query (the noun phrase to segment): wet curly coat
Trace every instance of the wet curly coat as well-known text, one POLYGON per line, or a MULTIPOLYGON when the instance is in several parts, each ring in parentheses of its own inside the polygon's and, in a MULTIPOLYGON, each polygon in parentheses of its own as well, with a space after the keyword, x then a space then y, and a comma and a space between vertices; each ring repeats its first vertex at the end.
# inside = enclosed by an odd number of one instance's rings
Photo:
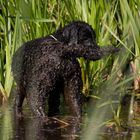
POLYGON ((118 51, 116 48, 109 47, 107 48, 100 48, 96 43, 96 38, 95 33, 90 25, 84 22, 80 21, 74 21, 63 28, 50 35, 46 37, 40 38, 30 41, 26 43, 21 47, 17 50, 13 57, 12 66, 13 75, 17 85, 16 107, 16 112, 21 115, 21 111, 23 101, 26 96, 29 105, 33 112, 37 116, 46 116, 45 112, 46 100, 47 95, 48 97, 48 104, 49 108, 48 111, 48 115, 51 116, 55 115, 59 113, 60 97, 60 93, 63 93, 65 101, 69 108, 72 115, 78 118, 82 117, 81 116, 81 109, 80 94, 82 87, 81 70, 78 62, 76 58, 83 57, 90 60, 97 60, 108 54, 118 51))

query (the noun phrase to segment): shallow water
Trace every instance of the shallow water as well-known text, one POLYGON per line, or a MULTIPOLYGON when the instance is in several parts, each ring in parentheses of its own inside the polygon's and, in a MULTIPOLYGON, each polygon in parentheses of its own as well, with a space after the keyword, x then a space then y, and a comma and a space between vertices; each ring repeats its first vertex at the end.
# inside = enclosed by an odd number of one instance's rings
POLYGON ((38 118, 33 117, 29 114, 21 118, 16 117, 14 114, 12 109, 8 107, 2 107, 0 111, 0 140, 77 140, 79 139, 78 132, 79 128, 79 124, 71 117, 70 116, 64 117, 64 115, 62 119, 58 117, 49 118, 49 120, 38 118))
MULTIPOLYGON (((78 140, 83 139, 83 135, 85 131, 87 124, 80 124, 73 118, 69 116, 61 116, 57 117, 49 118, 49 120, 45 119, 36 118, 32 116, 29 112, 29 109, 24 109, 24 117, 20 118, 16 117, 12 108, 7 106, 4 106, 0 108, 0 140, 78 140), (80 131, 80 127, 82 127, 81 129, 80 131)), ((138 126, 139 127, 134 126, 134 128, 130 127, 128 128, 124 126, 125 127, 116 132, 115 127, 114 129, 112 124, 111 126, 106 126, 106 128, 98 134, 97 140, 140 140, 140 127, 138 126)), ((94 129, 96 126, 94 122, 90 122, 90 124, 93 124, 90 129, 88 128, 91 132, 91 133, 94 132, 94 129)), ((89 139, 85 139, 83 140, 88 140, 89 139)))

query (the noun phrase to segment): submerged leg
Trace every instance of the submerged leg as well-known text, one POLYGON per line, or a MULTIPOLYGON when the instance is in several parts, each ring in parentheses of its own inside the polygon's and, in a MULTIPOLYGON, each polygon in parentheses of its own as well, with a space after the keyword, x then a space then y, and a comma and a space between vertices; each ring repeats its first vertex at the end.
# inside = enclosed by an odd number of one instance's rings
POLYGON ((80 94, 82 86, 82 81, 80 73, 76 73, 67 81, 65 81, 64 88, 64 96, 66 103, 68 106, 70 110, 71 115, 79 119, 81 118, 81 105, 80 94))
POLYGON ((34 87, 27 90, 27 100, 29 105, 35 116, 41 117, 45 117, 46 116, 45 113, 45 109, 46 99, 45 94, 42 90, 42 92, 37 89, 38 88, 34 86, 34 87))
POLYGON ((17 92, 16 90, 17 94, 16 92, 15 103, 15 112, 17 116, 21 117, 22 115, 22 106, 25 96, 26 92, 25 94, 25 89, 20 85, 17 86, 17 92))

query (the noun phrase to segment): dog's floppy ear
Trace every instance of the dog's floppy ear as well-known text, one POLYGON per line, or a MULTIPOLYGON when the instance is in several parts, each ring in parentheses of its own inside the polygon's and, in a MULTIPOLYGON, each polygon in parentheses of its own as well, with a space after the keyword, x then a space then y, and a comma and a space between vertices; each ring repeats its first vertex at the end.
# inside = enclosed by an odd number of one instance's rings
POLYGON ((63 34, 62 33, 64 40, 64 42, 69 45, 73 44, 77 44, 78 40, 77 42, 78 38, 77 34, 78 36, 78 30, 77 32, 78 28, 77 30, 76 26, 71 26, 73 25, 69 26, 68 28, 68 26, 64 29, 63 34))

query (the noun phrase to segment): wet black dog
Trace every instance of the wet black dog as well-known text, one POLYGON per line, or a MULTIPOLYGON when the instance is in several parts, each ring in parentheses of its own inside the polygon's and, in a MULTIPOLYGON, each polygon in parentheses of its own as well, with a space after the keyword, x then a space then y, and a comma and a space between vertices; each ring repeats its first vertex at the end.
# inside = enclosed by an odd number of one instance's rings
POLYGON ((78 62, 76 58, 83 57, 90 60, 97 60, 108 54, 114 53, 118 51, 118 49, 110 47, 106 48, 100 48, 96 43, 96 37, 94 32, 91 26, 84 22, 80 21, 76 21, 69 24, 63 28, 50 35, 46 37, 33 40, 26 43, 21 47, 17 51, 13 56, 12 67, 13 75, 15 80, 17 84, 16 111, 20 115, 23 101, 26 96, 29 105, 36 116, 45 116, 46 97, 49 96, 48 104, 49 108, 48 113, 50 117, 59 113, 60 97, 60 93, 63 93, 65 101, 69 108, 72 115, 78 118, 82 117, 81 116, 81 111, 80 94, 82 87, 81 70, 78 62))

